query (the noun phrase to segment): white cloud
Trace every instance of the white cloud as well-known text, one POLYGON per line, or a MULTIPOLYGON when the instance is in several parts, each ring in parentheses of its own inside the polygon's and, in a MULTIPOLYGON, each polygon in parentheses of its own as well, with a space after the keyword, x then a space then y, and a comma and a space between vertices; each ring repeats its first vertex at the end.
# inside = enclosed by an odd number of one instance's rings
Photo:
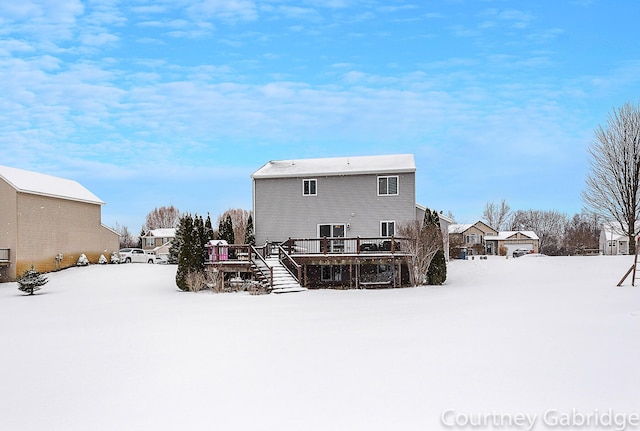
POLYGON ((210 18, 234 21, 251 21, 256 20, 258 16, 255 2, 248 0, 199 0, 186 9, 192 17, 199 19, 205 18, 210 18))

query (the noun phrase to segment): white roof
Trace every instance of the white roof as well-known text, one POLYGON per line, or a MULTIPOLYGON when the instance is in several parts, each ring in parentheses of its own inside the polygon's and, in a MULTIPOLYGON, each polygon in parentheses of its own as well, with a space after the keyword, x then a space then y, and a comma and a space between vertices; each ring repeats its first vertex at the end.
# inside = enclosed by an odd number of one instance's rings
POLYGON ((398 155, 386 155, 308 159, 292 160, 270 161, 253 174, 251 178, 272 178, 287 177, 345 175, 416 172, 416 168, 413 154, 400 154, 398 155))
POLYGON ((103 205, 104 202, 76 181, 6 166, 0 166, 0 179, 2 179, 19 192, 40 195, 103 205))
POLYGON ((471 227, 475 225, 471 224, 450 224, 448 227, 448 232, 451 233, 462 233, 471 227))
POLYGON ((155 229, 151 230, 147 233, 147 236, 159 237, 162 238, 175 237, 176 228, 159 228, 159 229, 155 229))
POLYGON ((532 231, 527 231, 521 230, 519 231, 500 231, 497 236, 491 235, 486 235, 484 240, 505 240, 519 233, 531 239, 539 239, 536 233, 532 231))

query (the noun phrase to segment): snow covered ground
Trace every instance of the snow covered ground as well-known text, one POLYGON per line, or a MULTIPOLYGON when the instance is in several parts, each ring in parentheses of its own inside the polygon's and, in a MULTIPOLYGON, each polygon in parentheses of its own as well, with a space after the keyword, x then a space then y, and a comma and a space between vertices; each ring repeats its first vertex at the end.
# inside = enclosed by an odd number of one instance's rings
POLYGON ((640 412, 640 288, 614 286, 632 263, 632 257, 526 257, 451 262, 446 286, 366 291, 311 291, 293 294, 254 296, 243 294, 181 293, 174 287, 175 266, 136 264, 76 268, 49 275, 50 281, 36 296, 24 296, 13 283, 0 284, 0 429, 10 430, 434 430, 476 414, 535 415, 539 418, 533 429, 548 429, 541 416, 549 410, 584 414, 611 411, 625 416, 640 412))

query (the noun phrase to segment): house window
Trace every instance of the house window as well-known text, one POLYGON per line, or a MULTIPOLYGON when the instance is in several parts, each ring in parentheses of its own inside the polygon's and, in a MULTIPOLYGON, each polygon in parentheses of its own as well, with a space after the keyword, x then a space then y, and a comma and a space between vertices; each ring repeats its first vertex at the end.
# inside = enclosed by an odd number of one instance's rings
POLYGON ((304 179, 303 182, 303 195, 306 196, 316 196, 317 194, 317 180, 315 179, 304 179))
POLYGON ((399 180, 398 176, 378 176, 378 195, 398 195, 398 184, 399 180))
POLYGON ((151 247, 155 246, 155 237, 146 237, 145 240, 145 246, 147 247, 151 247))
POLYGON ((395 235, 395 222, 393 221, 383 221, 380 223, 381 229, 380 228, 381 236, 383 237, 390 237, 395 235))
POLYGON ((321 281, 342 281, 342 266, 326 265, 322 265, 321 268, 321 281))

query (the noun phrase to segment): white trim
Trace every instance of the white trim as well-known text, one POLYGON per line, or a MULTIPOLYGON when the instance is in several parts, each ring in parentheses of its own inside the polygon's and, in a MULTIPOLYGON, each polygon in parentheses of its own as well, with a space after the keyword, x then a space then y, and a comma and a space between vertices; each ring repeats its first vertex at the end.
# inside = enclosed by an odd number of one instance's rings
POLYGON ((317 196, 318 188, 318 182, 316 178, 303 178, 302 181, 302 195, 306 197, 311 196, 317 196), (309 181, 309 187, 310 193, 308 194, 305 193, 305 183, 309 181), (315 193, 311 193, 311 187, 312 181, 315 185, 315 193))
MULTIPOLYGON (((381 237, 390 237, 395 236, 396 227, 396 223, 395 220, 381 220, 379 226, 380 224, 380 227, 379 232, 381 237), (384 235, 382 229, 383 224, 390 224, 388 223, 393 223, 393 234, 391 235, 384 235)), ((388 232, 388 228, 387 226, 387 230, 388 232)))
POLYGON ((377 175, 376 180, 376 187, 377 195, 380 196, 398 196, 400 193, 400 180, 399 175, 377 175), (395 177, 396 179, 396 193, 388 193, 381 194, 380 191, 380 179, 382 178, 386 178, 387 180, 387 192, 389 191, 389 184, 388 180, 389 178, 393 178, 395 177))
POLYGON ((317 231, 317 238, 323 238, 320 234, 320 226, 331 226, 331 235, 333 235, 327 238, 342 238, 346 237, 346 228, 347 223, 318 223, 316 233, 317 231), (335 226, 338 225, 343 226, 344 230, 344 234, 345 236, 341 237, 334 237, 333 234, 333 227, 335 226))

